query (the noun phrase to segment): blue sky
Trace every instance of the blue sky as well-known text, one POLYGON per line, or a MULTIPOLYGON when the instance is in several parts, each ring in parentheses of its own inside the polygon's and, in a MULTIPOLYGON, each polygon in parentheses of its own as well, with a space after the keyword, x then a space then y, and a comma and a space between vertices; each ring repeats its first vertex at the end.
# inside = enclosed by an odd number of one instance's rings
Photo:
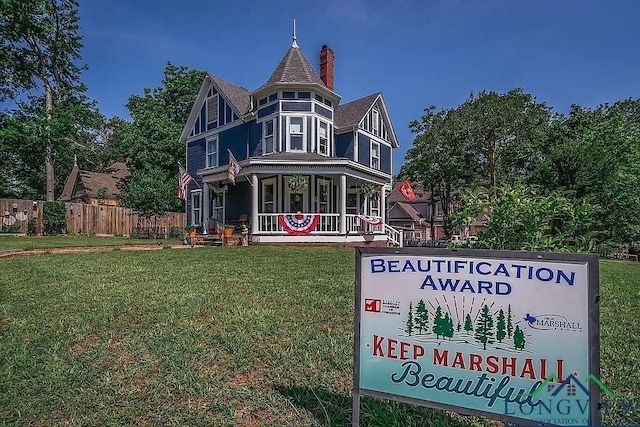
POLYGON ((335 52, 335 91, 347 102, 378 91, 383 92, 402 148, 394 151, 394 173, 398 170, 413 139, 407 124, 421 116, 423 109, 433 104, 440 108, 456 107, 472 93, 485 89, 503 92, 518 86, 560 112, 566 112, 573 103, 591 107, 640 95, 640 1, 634 0, 544 0, 530 1, 500 0, 357 0, 183 1, 111 0, 107 2, 82 1, 80 5, 81 31, 84 38, 83 59, 90 68, 82 75, 89 93, 105 116, 128 116, 124 105, 130 95, 142 93, 143 88, 159 86, 166 62, 202 69, 250 90, 256 89, 266 81, 291 44, 292 19, 296 17, 298 45, 317 70, 322 44, 328 44, 335 52))

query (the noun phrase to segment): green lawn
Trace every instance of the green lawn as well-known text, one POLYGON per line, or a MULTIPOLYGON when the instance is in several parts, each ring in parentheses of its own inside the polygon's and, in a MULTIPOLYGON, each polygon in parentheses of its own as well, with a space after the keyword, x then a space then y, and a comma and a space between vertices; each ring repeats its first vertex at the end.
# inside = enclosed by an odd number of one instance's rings
MULTIPOLYGON (((230 247, 154 251, 45 255, 1 261, 0 267, 0 425, 142 425, 345 426, 350 424, 353 350, 354 250, 338 248, 230 247)), ((640 388, 640 349, 640 263, 607 261, 601 264, 602 378, 613 391, 637 392, 640 388)), ((362 404, 362 426, 488 426, 496 423, 418 407, 364 397, 362 404)))
POLYGON ((4 236, 0 235, 0 252, 10 250, 26 250, 56 248, 80 246, 84 247, 95 246, 115 246, 126 245, 155 244, 156 242, 175 243, 179 243, 178 239, 155 240, 153 239, 138 239, 122 237, 72 236, 74 235, 63 236, 29 237, 21 236, 4 236))

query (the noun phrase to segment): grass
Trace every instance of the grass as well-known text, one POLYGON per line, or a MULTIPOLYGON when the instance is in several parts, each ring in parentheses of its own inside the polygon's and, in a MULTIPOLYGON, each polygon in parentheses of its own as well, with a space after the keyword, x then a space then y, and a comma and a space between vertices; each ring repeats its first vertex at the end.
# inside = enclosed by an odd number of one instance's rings
POLYGON ((19 236, 0 236, 0 252, 12 250, 26 250, 69 247, 112 246, 129 245, 152 244, 160 241, 164 243, 180 243, 178 239, 155 240, 153 239, 137 239, 125 237, 106 237, 66 235, 62 236, 31 237, 19 236))
MULTIPOLYGON (((316 248, 230 247, 172 251, 87 253, 70 255, 54 254, 3 261, 0 281, 0 425, 86 425, 345 426, 350 424, 353 350, 354 250, 338 248, 316 248)), ((640 263, 607 261, 601 264, 602 378, 616 392, 639 390, 640 306, 640 263)), ((364 396, 361 408, 362 426, 490 426, 493 422, 364 396)))

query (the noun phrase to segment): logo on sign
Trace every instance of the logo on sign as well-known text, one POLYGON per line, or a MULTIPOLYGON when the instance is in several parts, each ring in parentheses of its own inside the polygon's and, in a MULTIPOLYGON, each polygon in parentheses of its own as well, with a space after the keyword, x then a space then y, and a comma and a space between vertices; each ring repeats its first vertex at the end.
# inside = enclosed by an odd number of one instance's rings
POLYGON ((583 330, 579 322, 571 321, 565 316, 558 314, 547 314, 533 315, 528 313, 524 319, 532 329, 543 330, 564 330, 578 332, 582 332, 583 330))
POLYGON ((375 312, 379 313, 381 310, 381 300, 379 299, 365 299, 364 306, 364 310, 367 312, 375 312))

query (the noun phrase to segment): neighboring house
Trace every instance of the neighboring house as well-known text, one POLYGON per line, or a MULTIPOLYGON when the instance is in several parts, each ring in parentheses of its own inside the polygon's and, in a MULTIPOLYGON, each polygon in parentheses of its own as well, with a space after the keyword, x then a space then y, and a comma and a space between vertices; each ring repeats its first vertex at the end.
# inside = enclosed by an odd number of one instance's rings
POLYGON ((445 236, 443 222, 443 216, 442 205, 436 202, 435 209, 435 213, 431 201, 430 192, 426 192, 419 184, 411 184, 417 198, 410 202, 404 198, 397 188, 393 189, 388 198, 389 206, 388 221, 390 225, 403 230, 406 239, 421 242, 438 239, 445 236), (431 227, 431 220, 433 216, 433 233, 431 227))
POLYGON ((122 162, 116 162, 104 170, 104 172, 95 172, 80 170, 76 160, 72 169, 66 181, 63 191, 58 200, 68 202, 76 202, 96 205, 100 204, 114 206, 118 206, 120 202, 120 194, 122 183, 130 174, 127 165, 122 162))
POLYGON ((187 169, 195 181, 188 185, 186 208, 187 223, 209 227, 247 217, 253 243, 286 242, 330 243, 363 242, 362 233, 384 243, 390 235, 398 245, 399 233, 385 225, 386 195, 391 188, 392 152, 399 145, 382 93, 376 93, 348 103, 341 103, 340 97, 334 90, 334 53, 326 44, 320 52, 320 76, 299 48, 294 35, 292 44, 265 84, 251 91, 210 74, 206 75, 180 139, 186 145, 187 169), (242 168, 234 186, 229 180, 229 149, 242 168), (363 187, 372 190, 366 196, 363 187))
MULTIPOLYGON (((391 226, 404 230, 405 240, 411 240, 419 242, 424 242, 430 240, 436 240, 445 237, 443 209, 441 203, 437 202, 432 207, 431 193, 423 189, 421 185, 412 183, 412 187, 417 197, 409 203, 396 188, 393 189, 388 198, 389 211, 388 216, 388 221, 391 226), (433 231, 432 228, 432 217, 433 219, 433 231)), ((466 237, 476 235, 487 230, 486 224, 487 214, 480 214, 476 220, 468 227, 462 230, 457 230, 453 233, 466 237)))

